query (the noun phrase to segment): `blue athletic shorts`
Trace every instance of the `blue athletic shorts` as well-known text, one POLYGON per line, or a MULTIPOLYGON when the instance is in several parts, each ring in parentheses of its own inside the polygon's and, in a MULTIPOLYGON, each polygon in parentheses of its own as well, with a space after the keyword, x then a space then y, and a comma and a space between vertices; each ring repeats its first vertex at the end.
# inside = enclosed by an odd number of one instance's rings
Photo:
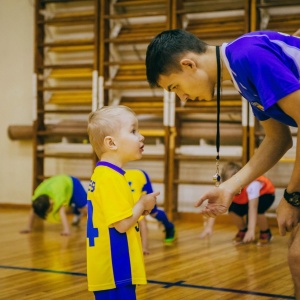
POLYGON ((81 183, 79 179, 71 176, 73 183, 73 193, 70 202, 70 204, 74 204, 77 208, 81 208, 87 205, 87 193, 81 183))
POLYGON ((108 290, 96 291, 94 292, 95 298, 95 300, 136 300, 136 294, 135 289, 136 291, 136 286, 134 285, 131 285, 127 286, 119 287, 117 288, 108 290))
POLYGON ((155 205, 151 211, 150 214, 153 214, 157 212, 158 210, 157 205, 155 205))

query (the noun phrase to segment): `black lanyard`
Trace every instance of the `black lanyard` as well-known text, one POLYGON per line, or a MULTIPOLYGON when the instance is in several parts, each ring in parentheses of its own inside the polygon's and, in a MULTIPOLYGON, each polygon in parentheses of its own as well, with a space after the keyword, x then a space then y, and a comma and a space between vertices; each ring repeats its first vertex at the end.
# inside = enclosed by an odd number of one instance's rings
POLYGON ((220 47, 216 45, 216 51, 217 71, 217 122, 216 141, 216 149, 217 153, 216 160, 216 173, 213 177, 216 186, 219 186, 221 178, 219 172, 219 162, 220 158, 219 154, 220 144, 220 104, 221 84, 221 66, 220 51, 220 47))

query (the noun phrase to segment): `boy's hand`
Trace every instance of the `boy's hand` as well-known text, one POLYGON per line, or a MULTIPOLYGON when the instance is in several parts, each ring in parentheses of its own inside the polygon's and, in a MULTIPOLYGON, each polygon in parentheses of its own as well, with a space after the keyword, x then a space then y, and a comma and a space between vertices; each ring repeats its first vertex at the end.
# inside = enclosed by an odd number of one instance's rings
POLYGON ((248 243, 254 241, 255 241, 255 231, 251 230, 248 230, 245 235, 244 240, 243 238, 243 243, 248 243))
POLYGON ((151 252, 147 249, 143 249, 143 254, 145 255, 149 255, 150 253, 151 252))
POLYGON ((161 193, 159 192, 155 192, 141 196, 140 201, 142 201, 142 203, 144 207, 144 213, 142 214, 146 215, 149 214, 154 207, 156 203, 156 197, 161 193))
POLYGON ((65 230, 61 232, 61 235, 64 236, 69 236, 70 234, 70 232, 65 230))
POLYGON ((212 228, 205 228, 200 235, 199 238, 202 239, 206 237, 212 236, 213 232, 212 228))

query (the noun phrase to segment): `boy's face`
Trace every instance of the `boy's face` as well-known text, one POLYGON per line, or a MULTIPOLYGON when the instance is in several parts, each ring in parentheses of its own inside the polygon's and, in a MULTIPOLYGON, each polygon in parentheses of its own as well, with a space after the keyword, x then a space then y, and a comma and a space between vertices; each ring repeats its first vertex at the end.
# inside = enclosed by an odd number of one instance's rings
POLYGON ((123 163, 130 161, 141 159, 144 148, 144 137, 139 133, 138 128, 138 121, 136 117, 132 114, 126 111, 122 116, 121 120, 121 124, 119 132, 114 136, 115 139, 115 143, 117 147, 118 154, 123 163))
POLYGON ((183 104, 188 100, 203 100, 207 101, 212 100, 214 93, 214 82, 210 79, 209 75, 204 68, 199 67, 196 62, 190 59, 182 59, 181 62, 182 72, 171 73, 170 75, 160 75, 158 82, 161 87, 170 92, 175 92, 180 99, 183 104))

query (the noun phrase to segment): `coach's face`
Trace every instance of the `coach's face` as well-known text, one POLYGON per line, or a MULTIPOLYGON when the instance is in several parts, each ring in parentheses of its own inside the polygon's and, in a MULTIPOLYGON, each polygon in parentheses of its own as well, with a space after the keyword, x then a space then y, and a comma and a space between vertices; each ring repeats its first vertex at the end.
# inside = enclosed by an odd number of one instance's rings
POLYGON ((212 100, 214 93, 214 88, 216 80, 215 75, 209 63, 209 55, 206 59, 204 55, 199 55, 192 53, 187 53, 180 61, 181 71, 175 72, 168 75, 160 75, 158 82, 159 85, 166 90, 171 92, 175 92, 180 99, 183 104, 188 100, 203 100, 207 101, 212 100))

